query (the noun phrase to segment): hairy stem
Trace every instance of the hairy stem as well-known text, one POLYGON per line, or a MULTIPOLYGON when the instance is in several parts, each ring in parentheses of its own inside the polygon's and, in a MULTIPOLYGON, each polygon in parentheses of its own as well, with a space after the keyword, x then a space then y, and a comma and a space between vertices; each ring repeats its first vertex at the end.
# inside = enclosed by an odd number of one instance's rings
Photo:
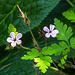
POLYGON ((71 48, 70 49, 71 55, 74 63, 75 65, 75 62, 73 54, 71 48))
POLYGON ((45 46, 47 46, 47 38, 45 38, 45 46))
POLYGON ((27 50, 32 50, 29 48, 25 47, 21 45, 19 45, 20 47, 27 50))
POLYGON ((56 64, 53 62, 54 66, 60 71, 56 64))
POLYGON ((28 27, 32 36, 34 44, 37 49, 39 49, 39 47, 37 43, 31 30, 29 24, 28 27))
POLYGON ((74 4, 69 0, 66 0, 73 8, 74 4))
POLYGON ((57 73, 64 75, 66 75, 62 72, 63 71, 59 69, 57 65, 53 62, 54 66, 60 71, 57 73))

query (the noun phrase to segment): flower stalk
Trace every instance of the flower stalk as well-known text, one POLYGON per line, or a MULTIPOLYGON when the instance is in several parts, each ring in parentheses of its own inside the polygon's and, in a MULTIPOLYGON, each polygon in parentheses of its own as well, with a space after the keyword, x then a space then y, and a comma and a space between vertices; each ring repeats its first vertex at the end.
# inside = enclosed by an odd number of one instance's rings
POLYGON ((18 46, 20 47, 27 50, 32 50, 29 48, 25 47, 21 45, 18 46))
POLYGON ((29 24, 28 26, 29 30, 32 36, 34 45, 35 45, 35 48, 39 49, 39 47, 36 41, 36 39, 35 39, 33 34, 31 30, 29 24))
POLYGON ((26 11, 25 14, 22 12, 18 4, 17 6, 21 14, 22 18, 23 18, 25 23, 28 27, 30 32, 33 39, 33 43, 34 43, 36 49, 39 49, 39 47, 36 41, 36 39, 35 39, 33 34, 30 28, 30 24, 29 26, 30 22, 27 16, 27 15, 26 11))

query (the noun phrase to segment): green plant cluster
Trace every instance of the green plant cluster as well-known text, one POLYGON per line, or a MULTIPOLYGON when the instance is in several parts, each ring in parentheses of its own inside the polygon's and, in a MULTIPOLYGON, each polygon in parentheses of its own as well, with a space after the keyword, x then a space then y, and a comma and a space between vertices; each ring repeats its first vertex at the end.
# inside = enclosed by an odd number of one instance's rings
MULTIPOLYGON (((7 47, 6 49, 8 52, 9 53, 4 55, 4 53, 2 54, 5 56, 0 57, 0 75, 17 75, 15 74, 22 75, 38 75, 39 72, 40 74, 41 75, 42 75, 41 72, 46 74, 47 75, 46 73, 50 72, 52 70, 53 73, 55 73, 50 75, 61 75, 59 74, 65 75, 64 71, 62 70, 68 68, 75 69, 75 53, 75 35, 74 37, 75 32, 74 31, 75 29, 71 29, 74 27, 75 19, 75 0, 72 1, 72 4, 70 0, 66 0, 71 6, 68 10, 62 13, 63 17, 63 19, 66 19, 68 21, 67 24, 63 24, 66 22, 61 22, 62 18, 61 20, 59 20, 56 18, 54 18, 54 24, 56 29, 59 30, 59 35, 58 33, 54 41, 55 42, 51 42, 52 38, 51 36, 47 41, 46 38, 44 38, 40 39, 41 41, 39 41, 38 39, 37 43, 36 40, 32 39, 33 42, 33 43, 32 43, 28 41, 31 38, 30 34, 27 33, 29 30, 27 24, 28 24, 27 20, 22 19, 17 16, 19 16, 19 12, 17 8, 15 7, 19 4, 23 11, 25 11, 25 15, 27 19, 28 17, 30 29, 34 29, 37 25, 41 25, 39 26, 42 27, 47 24, 48 26, 48 22, 42 25, 43 24, 39 24, 47 17, 48 19, 49 17, 51 18, 53 17, 48 15, 53 9, 61 0, 10 0, 12 1, 4 0, 0 0, 0 34, 0 46, 4 46, 5 44, 7 47), (23 34, 24 35, 22 41, 23 39, 23 41, 24 46, 28 46, 27 47, 23 47, 22 45, 17 45, 17 48, 10 48, 10 44, 7 44, 6 39, 11 35, 9 35, 12 32, 14 32, 17 37, 18 32, 23 34), (38 42, 41 44, 41 42, 43 43, 43 46, 38 44, 39 45, 38 47, 40 48, 33 47, 33 44, 34 42, 35 46, 38 42), (49 46, 44 46, 44 44, 43 39, 45 39, 48 45, 49 46), (30 36, 25 44, 24 42, 25 40, 25 39, 29 36, 30 36), (72 58, 72 62, 67 60, 70 58, 72 58), (68 24, 69 23, 72 25, 68 26, 68 24), (25 38, 25 32, 26 34, 27 32, 26 36, 25 38), (69 26, 74 25, 71 27, 69 26), (27 48, 28 50, 28 51, 26 50, 27 48), (59 60, 57 59, 58 57, 59 59, 59 60), (25 9, 26 7, 26 11, 25 9), (10 33, 8 34, 6 33, 10 33), (59 42, 56 42, 57 41, 59 42), (28 48, 29 47, 31 48, 28 48), (22 49, 23 48, 25 49, 22 49), (35 43, 36 42, 36 44, 35 43)), ((2 51, 4 49, 0 50, 2 53, 2 51)), ((37 31, 32 30, 35 32, 37 31)), ((49 25, 51 23, 50 21, 49 25)), ((6 52, 5 50, 3 51, 6 52)), ((55 11, 56 13, 56 10, 55 11)))
POLYGON ((48 55, 52 55, 55 54, 55 56, 61 55, 61 54, 65 56, 60 59, 60 63, 58 63, 58 66, 64 69, 66 68, 63 66, 66 62, 67 58, 67 53, 71 51, 70 50, 72 47, 74 50, 75 46, 75 42, 73 41, 75 41, 75 37, 72 37, 71 39, 72 34, 73 36, 72 28, 71 27, 67 27, 66 23, 64 26, 62 21, 61 23, 60 20, 59 20, 55 18, 54 21, 54 23, 56 27, 59 31, 59 34, 57 35, 57 39, 62 41, 58 43, 60 44, 58 44, 54 43, 56 44, 51 44, 51 46, 47 47, 43 47, 41 51, 41 54, 38 50, 34 49, 31 49, 31 52, 27 52, 28 55, 24 55, 21 59, 23 59, 28 60, 26 59, 35 60, 33 61, 38 64, 35 65, 40 68, 39 69, 44 73, 47 71, 49 65, 51 67, 50 63, 52 63, 52 58, 48 55))

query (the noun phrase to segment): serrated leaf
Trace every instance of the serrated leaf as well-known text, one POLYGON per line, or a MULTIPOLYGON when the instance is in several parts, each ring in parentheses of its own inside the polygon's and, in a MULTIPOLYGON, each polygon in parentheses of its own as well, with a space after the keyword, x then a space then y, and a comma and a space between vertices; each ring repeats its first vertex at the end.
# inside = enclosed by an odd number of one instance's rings
POLYGON ((16 32, 16 28, 13 26, 15 25, 9 24, 8 31, 9 35, 11 32, 16 32))
POLYGON ((66 63, 63 57, 62 59, 60 59, 62 65, 66 63))
POLYGON ((66 60, 67 60, 67 56, 66 54, 63 58, 66 60))
POLYGON ((58 43, 60 44, 59 45, 57 44, 53 44, 51 45, 52 49, 52 50, 56 50, 55 54, 56 56, 61 54, 62 53, 64 55, 68 53, 69 51, 70 53, 70 50, 66 43, 63 41, 58 43))
POLYGON ((75 12, 73 10, 69 10, 67 11, 62 13, 64 17, 68 19, 69 20, 71 20, 71 22, 75 22, 75 12))
POLYGON ((73 49, 75 49, 75 37, 72 37, 70 40, 70 44, 73 49))
POLYGON ((59 22, 61 21, 55 18, 54 20, 54 24, 55 24, 57 29, 59 30, 59 34, 57 36, 58 41, 59 40, 63 40, 67 42, 69 44, 68 40, 72 35, 73 33, 71 27, 67 27, 66 23, 64 26, 63 22, 59 22))
POLYGON ((52 55, 56 53, 57 51, 52 49, 52 47, 45 47, 43 48, 42 49, 42 54, 45 55, 52 55))
POLYGON ((24 55, 21 59, 22 59, 29 60, 27 59, 33 60, 34 58, 39 56, 40 54, 38 50, 33 48, 32 50, 31 48, 31 52, 27 52, 28 55, 24 55))
POLYGON ((64 69, 65 69, 64 64, 65 64, 67 59, 67 55, 63 56, 60 60, 61 63, 58 64, 58 66, 64 69))
POLYGON ((37 68, 38 66, 39 68, 41 71, 41 72, 45 73, 50 65, 51 62, 52 64, 52 60, 51 57, 47 56, 42 56, 38 58, 34 58, 34 62, 38 63, 36 64, 37 68))
POLYGON ((32 61, 28 60, 24 61, 26 60, 21 60, 21 58, 25 53, 26 55, 26 51, 22 49, 19 49, 18 51, 14 49, 13 51, 15 52, 11 52, 10 57, 9 54, 6 58, 8 59, 4 59, 4 60, 1 64, 1 60, 0 63, 0 75, 18 75, 16 74, 21 75, 34 75, 38 72, 35 71, 37 71, 35 67, 34 68, 34 63, 32 61))
POLYGON ((28 27, 27 27, 22 19, 23 18, 18 17, 20 14, 19 9, 18 11, 17 4, 18 4, 22 10, 23 11, 25 12, 25 8, 27 8, 27 14, 30 21, 30 23, 31 29, 32 29, 38 25, 43 21, 41 20, 45 20, 44 19, 49 13, 49 11, 50 13, 52 9, 58 4, 60 0, 55 1, 57 0, 27 0, 29 1, 25 0, 12 0, 11 2, 6 0, 7 1, 3 0, 0 0, 0 17, 1 15, 0 20, 0 28, 2 31, 1 30, 0 35, 2 35, 0 38, 0 39, 3 37, 4 37, 6 38, 3 38, 3 40, 0 40, 2 42, 1 44, 0 42, 0 45, 6 44, 5 43, 7 36, 6 36, 7 30, 8 25, 11 23, 17 28, 17 31, 23 33, 21 34, 25 34, 28 30, 29 31, 28 27))
POLYGON ((14 32, 16 37, 17 34, 19 33, 17 32, 15 27, 13 26, 15 25, 9 24, 8 31, 9 35, 11 32, 14 32))
POLYGON ((65 67, 59 63, 58 66, 64 69, 65 69, 65 67))

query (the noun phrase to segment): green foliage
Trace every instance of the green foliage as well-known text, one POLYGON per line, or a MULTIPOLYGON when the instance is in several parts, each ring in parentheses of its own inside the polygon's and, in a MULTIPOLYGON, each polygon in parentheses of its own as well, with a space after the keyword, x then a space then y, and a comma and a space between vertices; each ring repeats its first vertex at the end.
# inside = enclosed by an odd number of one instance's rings
POLYGON ((62 59, 64 58, 60 59, 62 65, 66 63, 64 59, 62 59))
POLYGON ((67 56, 66 54, 63 58, 66 60, 67 60, 67 56))
POLYGON ((68 19, 69 20, 71 20, 71 22, 75 22, 75 12, 73 10, 69 10, 67 11, 62 13, 64 17, 68 19))
POLYGON ((69 51, 70 53, 70 50, 66 43, 63 41, 58 43, 60 44, 59 45, 57 44, 53 44, 51 45, 52 49, 52 50, 56 50, 55 54, 56 56, 61 54, 62 53, 64 55, 68 53, 69 51))
POLYGON ((9 24, 8 31, 9 35, 11 32, 14 32, 16 36, 18 33, 19 32, 17 32, 15 27, 13 26, 15 25, 9 24))
POLYGON ((75 37, 72 37, 70 40, 70 44, 73 49, 75 49, 75 37))
POLYGON ((61 64, 60 63, 57 65, 63 69, 65 69, 65 67, 61 64))
POLYGON ((67 55, 66 55, 60 59, 61 65, 59 62, 58 66, 64 69, 66 68, 63 66, 66 62, 67 58, 67 55))
POLYGON ((34 48, 30 50, 32 51, 31 52, 27 52, 28 55, 24 55, 21 59, 22 59, 29 60, 27 59, 33 60, 34 58, 39 56, 40 54, 38 50, 34 48))
POLYGON ((51 67, 50 68, 56 71, 58 71, 58 69, 54 67, 49 66, 51 67))
POLYGON ((62 53, 64 55, 68 53, 69 51, 70 53, 70 50, 67 44, 63 41, 58 43, 60 44, 59 45, 57 44, 52 44, 51 47, 43 47, 42 50, 42 54, 45 55, 51 55, 55 54, 56 56, 61 54, 62 53))
POLYGON ((73 3, 75 3, 75 0, 73 0, 73 3))
POLYGON ((10 23, 12 23, 17 29, 17 31, 23 33, 21 34, 25 34, 28 30, 29 31, 27 26, 25 24, 23 20, 24 19, 17 17, 21 14, 20 13, 17 7, 17 4, 21 6, 19 7, 23 10, 21 11, 25 11, 25 8, 27 8, 27 14, 30 21, 30 23, 31 29, 32 29, 38 25, 43 21, 41 20, 45 20, 44 19, 49 13, 49 11, 50 13, 52 9, 58 4, 60 0, 55 1, 57 0, 27 0, 29 1, 25 0, 10 0, 12 1, 5 0, 7 1, 3 0, 0 0, 0 31, 1 29, 0 33, 1 37, 0 35, 0 43, 1 41, 0 46, 7 43, 5 43, 7 36, 6 37, 7 32, 7 28, 10 23))
POLYGON ((38 58, 34 58, 34 62, 38 63, 36 64, 37 68, 38 66, 40 70, 44 73, 47 71, 48 67, 48 65, 49 67, 51 62, 52 64, 52 60, 51 57, 47 56, 42 56, 42 55, 38 58))
POLYGON ((42 50, 42 54, 45 55, 52 55, 56 53, 57 51, 52 49, 52 47, 43 47, 42 50))
POLYGON ((18 75, 16 74, 21 75, 35 75, 37 73, 37 69, 34 67, 34 63, 32 61, 28 60, 21 60, 21 58, 25 53, 26 55, 26 51, 23 49, 21 49, 17 50, 19 49, 15 50, 15 49, 11 52, 10 50, 11 54, 7 56, 6 56, 4 60, 3 61, 2 63, 0 59, 0 75, 18 75))
POLYGON ((55 26, 56 24, 56 29, 60 30, 59 31, 59 35, 58 33, 57 38, 59 40, 63 40, 67 42, 69 44, 68 40, 72 35, 73 33, 71 27, 67 27, 66 23, 64 26, 63 22, 59 22, 61 21, 55 18, 54 21, 55 26))

